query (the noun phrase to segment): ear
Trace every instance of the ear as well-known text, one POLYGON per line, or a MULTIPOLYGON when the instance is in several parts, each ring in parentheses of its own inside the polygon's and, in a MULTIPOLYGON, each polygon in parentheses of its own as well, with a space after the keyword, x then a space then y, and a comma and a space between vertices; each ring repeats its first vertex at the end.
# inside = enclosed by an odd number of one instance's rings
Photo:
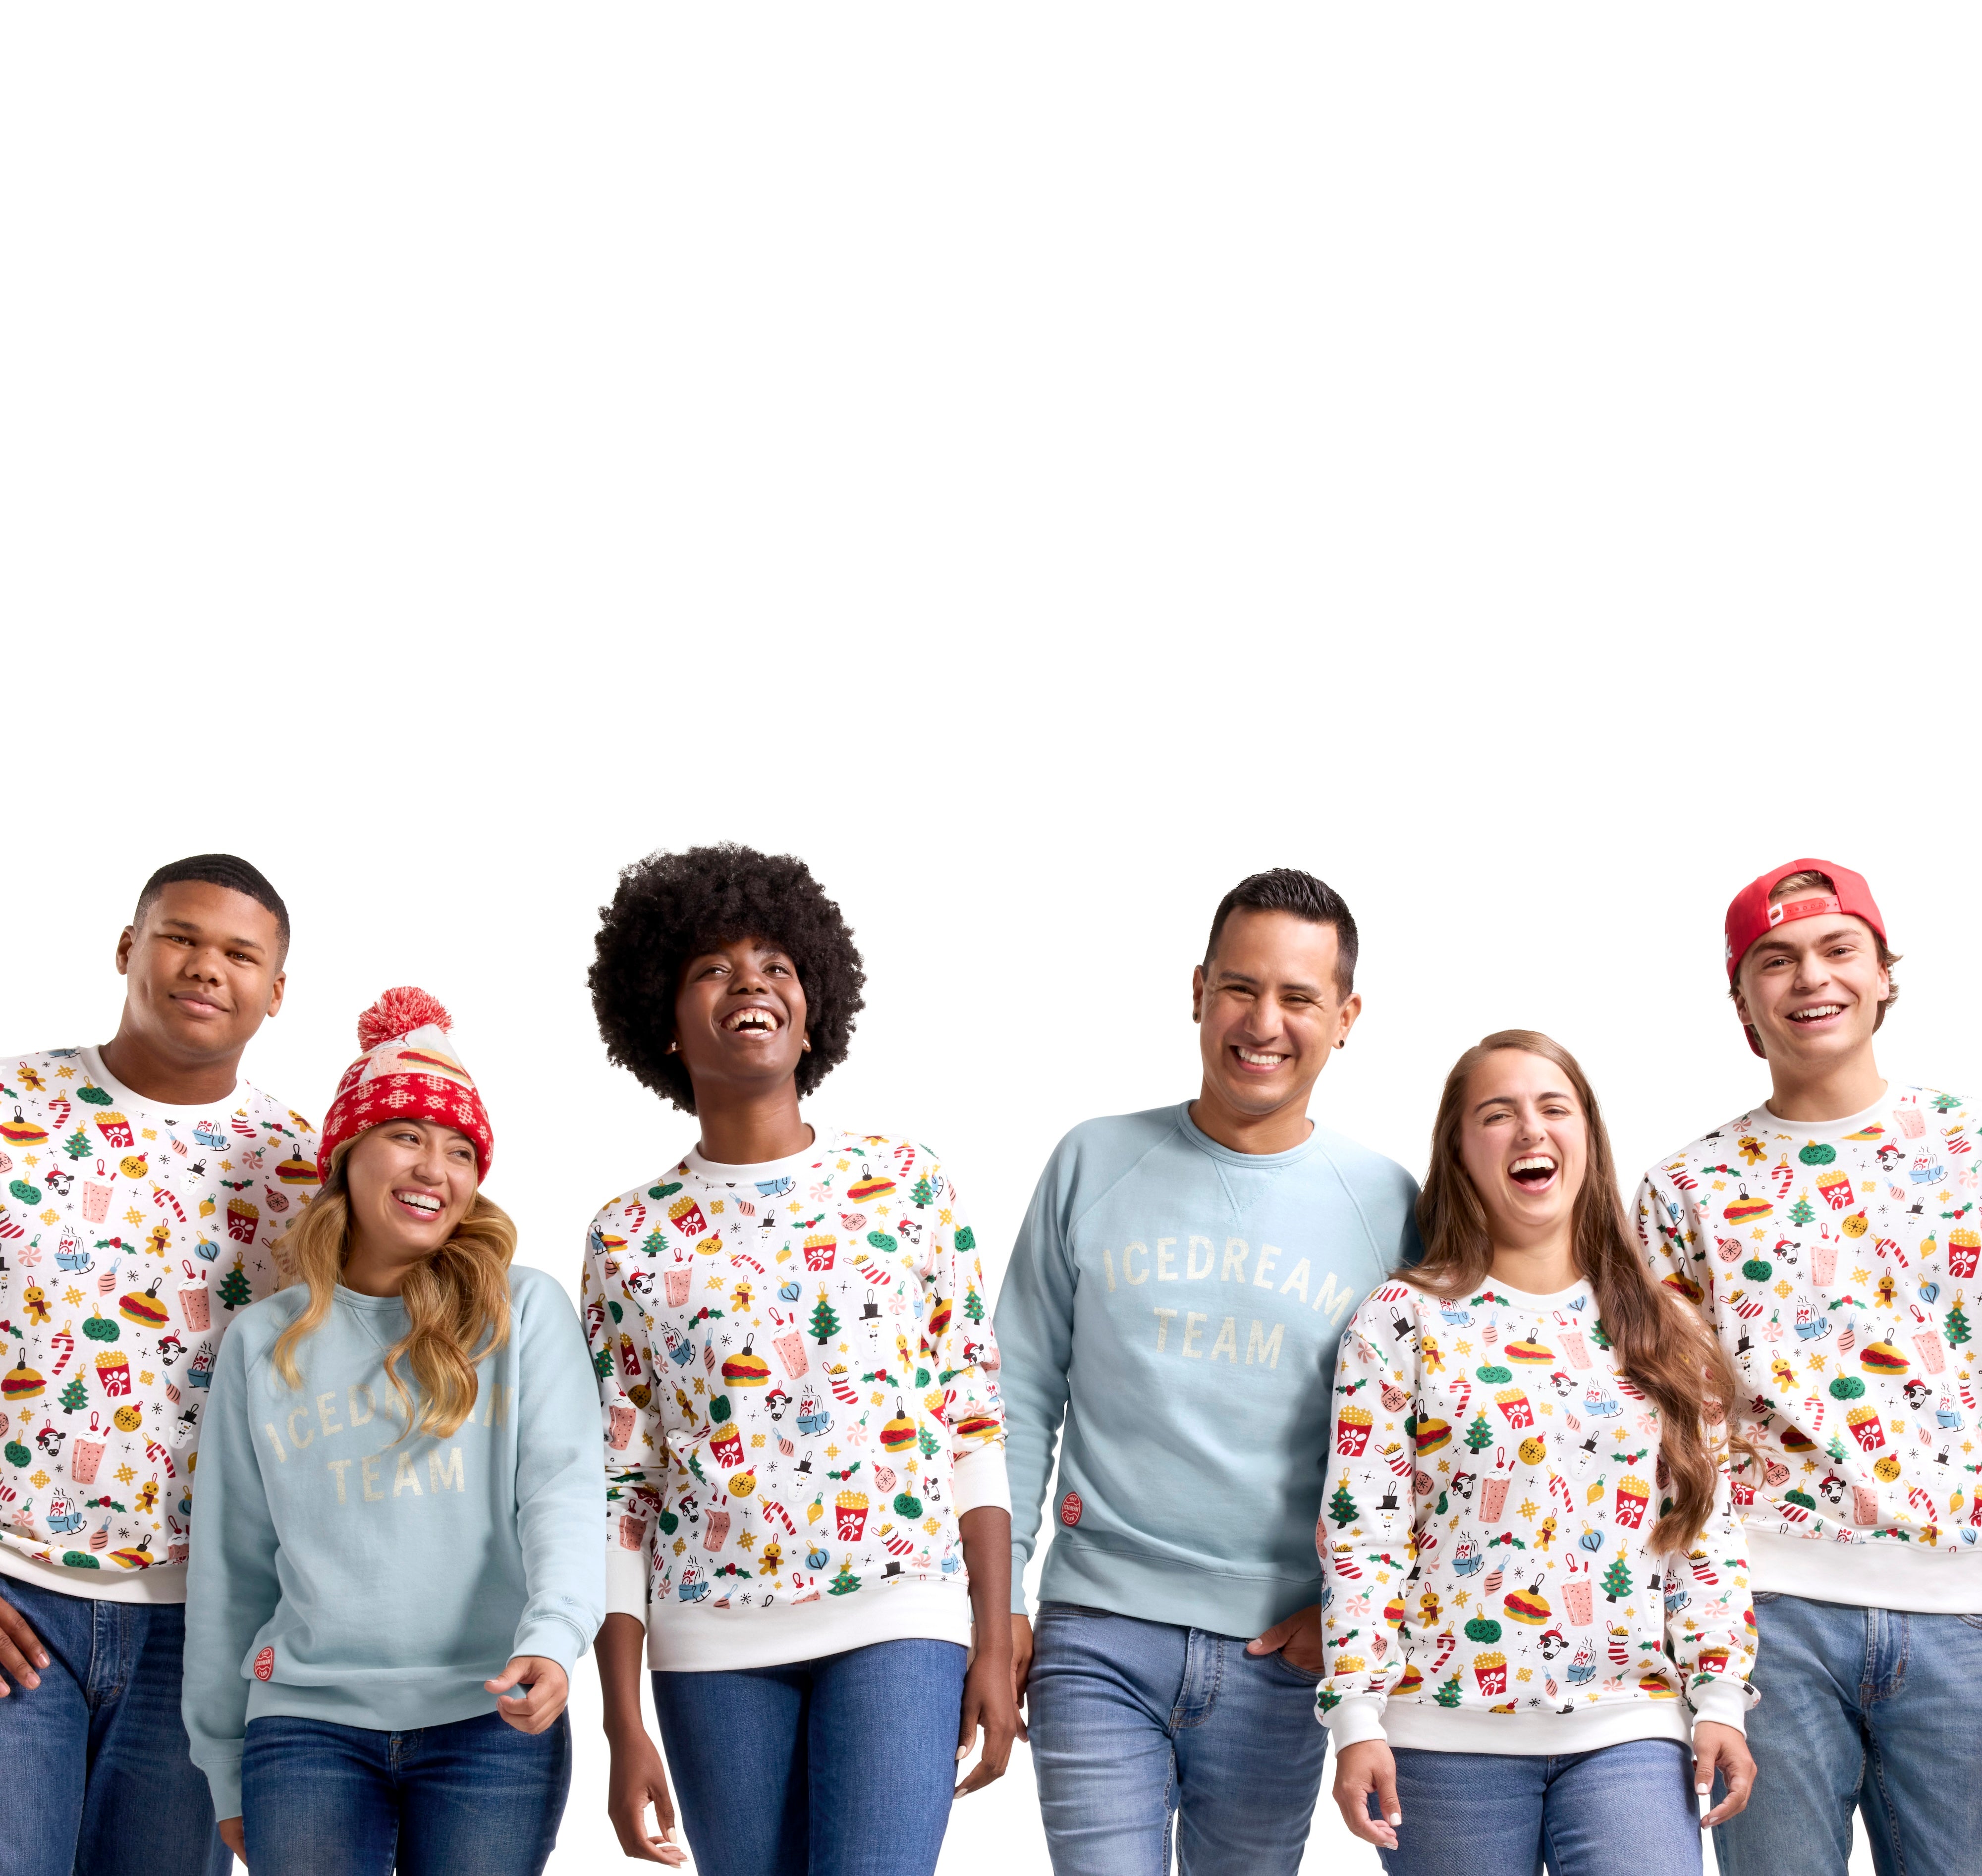
POLYGON ((1360 993, 1353 992, 1340 1007, 1337 1042, 1339 1046, 1347 1037, 1362 1011, 1363 1002, 1360 993))
POLYGON ((128 925, 122 931, 116 948, 115 956, 116 968, 119 975, 128 975, 129 957, 137 935, 135 926, 128 925))
POLYGON ((1202 964, 1193 967, 1192 981, 1192 1021, 1201 1023, 1203 998, 1206 988, 1206 973, 1202 964))
POLYGON ((286 978, 285 971, 279 970, 272 982, 269 1001, 264 1018, 272 1018, 278 1014, 282 1005, 285 993, 286 978))

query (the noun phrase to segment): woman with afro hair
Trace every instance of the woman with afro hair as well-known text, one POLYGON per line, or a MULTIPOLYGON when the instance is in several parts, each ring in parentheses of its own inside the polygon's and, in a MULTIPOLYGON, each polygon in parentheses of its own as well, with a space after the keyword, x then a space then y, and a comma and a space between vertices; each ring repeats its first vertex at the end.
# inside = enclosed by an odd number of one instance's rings
POLYGON ((974 1239, 953 1182, 919 1144, 809 1125, 799 1105, 846 1055, 865 977, 851 930, 802 860, 727 845, 654 855, 625 869, 599 931, 589 985, 609 1057, 699 1124, 690 1150, 603 1208, 590 1228, 582 1288, 586 1324, 601 1395, 607 1476, 607 1616, 597 1639, 612 1764, 608 1809, 627 1855, 677 1865, 684 1856, 663 1762, 642 1721, 639 1683, 642 1648, 688 1839, 703 1876, 933 1872, 944 1833, 956 1764, 983 1731, 981 1758, 959 1795, 1002 1776, 1019 1724, 1009 1672, 1009 1519, 996 1352, 974 1239))

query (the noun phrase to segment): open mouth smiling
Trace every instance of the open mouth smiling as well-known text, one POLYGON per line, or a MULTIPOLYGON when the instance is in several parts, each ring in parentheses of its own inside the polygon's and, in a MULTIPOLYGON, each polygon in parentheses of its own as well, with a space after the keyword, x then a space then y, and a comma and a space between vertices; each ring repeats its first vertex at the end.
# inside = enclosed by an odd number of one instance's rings
POLYGON ((1822 1003, 1789 1012, 1787 1020, 1800 1026, 1807 1026, 1840 1017, 1844 1014, 1844 1006, 1834 1001, 1822 1003))
POLYGON ((761 1006, 751 1006, 733 1012, 724 1020, 722 1026, 726 1031, 735 1035, 774 1035, 782 1025, 776 1013, 761 1006))
POLYGON ((1557 1164, 1553 1157, 1545 1155, 1530 1155, 1516 1160, 1509 1169, 1509 1176, 1517 1185, 1531 1192, 1543 1191, 1552 1185, 1557 1175, 1557 1164))
POLYGON ((1290 1058, 1286 1055, 1270 1053, 1250 1050, 1241 1045, 1234 1045, 1233 1051, 1240 1063, 1247 1068, 1259 1071, 1275 1071, 1290 1058))
POLYGON ((439 1217, 444 1208, 442 1200, 434 1195, 410 1190, 395 1190, 392 1195, 395 1202, 421 1222, 431 1221, 439 1217))

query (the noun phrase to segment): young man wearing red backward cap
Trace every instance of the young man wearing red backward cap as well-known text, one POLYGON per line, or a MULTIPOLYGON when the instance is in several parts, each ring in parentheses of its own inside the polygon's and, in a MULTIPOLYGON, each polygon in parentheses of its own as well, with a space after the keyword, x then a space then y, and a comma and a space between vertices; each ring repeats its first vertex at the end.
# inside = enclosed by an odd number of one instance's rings
POLYGON ((290 921, 281 897, 255 867, 230 855, 199 855, 162 866, 145 884, 115 955, 127 987, 116 1035, 102 1045, 0 1055, 0 1753, 11 1799, 0 1844, 3 1876, 194 1875, 232 1866, 179 1715, 193 1464, 218 1348, 236 1312, 275 1287, 272 1235, 315 1191, 316 1136, 307 1122, 239 1077, 245 1045, 282 1003, 290 921))
POLYGON ((1766 872, 1735 897, 1725 921, 1730 994, 1752 1048, 1769 1064, 1769 1099, 1666 1159, 1647 1175, 1637 1198, 1638 1229, 1661 1279, 1698 1304, 1720 1335, 1745 1394, 1732 1417, 1758 1451, 1743 1484, 1763 1700, 1748 1721, 1757 1776, 1749 1808, 1715 1831, 1723 1876, 1845 1876, 1858 1809, 1879 1871, 1974 1869, 1982 1840, 1982 1783, 1965 1774, 1982 1651, 1982 1527, 1969 1450, 1976 1408, 1970 1302, 1979 1290, 1975 1122, 1961 1096, 1887 1084, 1875 1065, 1874 1037, 1897 995, 1885 921, 1864 878, 1828 861, 1805 858, 1766 872))

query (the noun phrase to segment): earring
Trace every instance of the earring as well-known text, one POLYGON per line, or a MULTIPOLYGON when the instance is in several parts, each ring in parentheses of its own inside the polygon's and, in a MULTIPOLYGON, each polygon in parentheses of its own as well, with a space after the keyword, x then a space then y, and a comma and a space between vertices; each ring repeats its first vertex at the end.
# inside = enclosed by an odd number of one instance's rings
POLYGON ((811 1045, 808 1037, 807 1038, 802 1038, 802 1052, 809 1052, 811 1049, 811 1045))
POLYGON ((666 1052, 671 1055, 678 1052, 678 1041, 671 1041, 668 1045, 666 1052))
POLYGON ((1346 1047, 1346 1038, 1338 1040, 1334 1046, 1338 1051, 1346 1047))

